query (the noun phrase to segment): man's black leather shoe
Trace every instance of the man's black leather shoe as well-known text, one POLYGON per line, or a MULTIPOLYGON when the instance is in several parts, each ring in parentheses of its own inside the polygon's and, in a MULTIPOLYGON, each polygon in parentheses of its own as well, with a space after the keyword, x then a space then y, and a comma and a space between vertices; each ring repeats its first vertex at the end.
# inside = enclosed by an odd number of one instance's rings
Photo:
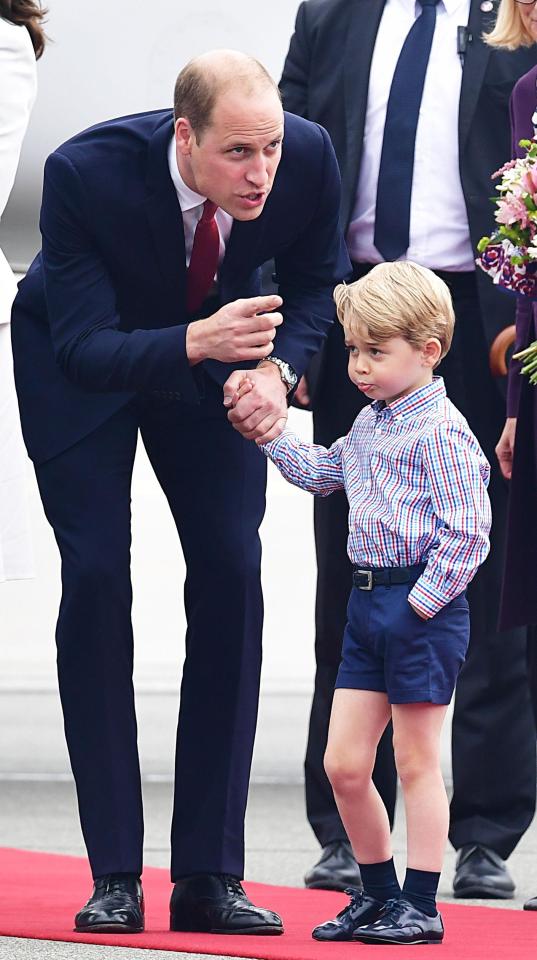
POLYGON ((515 886, 503 859, 493 850, 486 846, 479 844, 472 844, 461 847, 458 853, 453 884, 454 897, 459 898, 510 899, 514 897, 515 886))
POLYGON ((328 941, 352 941, 353 933, 361 926, 371 923, 378 918, 384 907, 384 903, 373 898, 359 891, 348 888, 345 892, 349 894, 351 898, 350 902, 335 918, 315 927, 312 933, 312 937, 317 940, 328 941))
POLYGON ((338 840, 330 843, 323 847, 320 859, 304 877, 305 886, 314 889, 322 889, 344 891, 348 888, 361 889, 362 885, 359 868, 353 854, 351 846, 349 841, 338 840))
POLYGON ((283 925, 280 917, 272 911, 255 906, 247 897, 239 880, 234 876, 215 874, 198 874, 186 877, 175 883, 170 903, 170 930, 178 931, 204 932, 226 934, 278 935, 283 933, 283 925))
POLYGON ((136 877, 110 875, 96 879, 92 896, 75 917, 75 932, 96 933, 136 933, 144 931, 144 898, 140 880, 136 877))
POLYGON ((444 931, 441 915, 437 913, 434 917, 430 917, 415 907, 407 900, 401 898, 389 900, 381 917, 372 923, 361 927, 354 933, 353 940, 368 944, 399 944, 403 945, 434 944, 439 944, 443 941, 444 931))
POLYGON ((537 896, 532 898, 531 898, 524 903, 523 909, 529 911, 537 911, 537 896))

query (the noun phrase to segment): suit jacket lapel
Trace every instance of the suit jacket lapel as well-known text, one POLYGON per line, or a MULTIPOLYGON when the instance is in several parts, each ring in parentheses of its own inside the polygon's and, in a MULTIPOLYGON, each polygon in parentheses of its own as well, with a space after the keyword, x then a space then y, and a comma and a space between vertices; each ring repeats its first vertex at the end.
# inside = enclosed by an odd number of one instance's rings
POLYGON ((386 0, 375 0, 371 3, 363 4, 356 0, 351 7, 346 46, 344 56, 344 95, 347 141, 347 159, 342 187, 342 222, 345 227, 350 215, 358 176, 362 150, 368 94, 370 69, 378 28, 386 0))
POLYGON ((144 205, 162 273, 166 281, 170 285, 174 303, 180 307, 184 302, 186 285, 185 280, 186 266, 183 221, 177 193, 169 172, 168 159, 168 148, 173 132, 173 124, 171 118, 156 129, 149 143, 148 151, 147 180, 148 195, 144 205))
POLYGON ((480 94, 491 51, 482 39, 483 32, 489 32, 494 24, 497 11, 496 7, 488 12, 482 12, 480 0, 472 0, 468 25, 471 41, 468 43, 464 63, 459 108, 459 155, 462 155, 480 94))

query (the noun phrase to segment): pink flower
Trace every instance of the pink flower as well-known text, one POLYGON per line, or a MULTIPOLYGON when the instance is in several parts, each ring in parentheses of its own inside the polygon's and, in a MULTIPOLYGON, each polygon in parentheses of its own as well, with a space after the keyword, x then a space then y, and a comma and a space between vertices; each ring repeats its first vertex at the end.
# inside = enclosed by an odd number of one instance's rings
POLYGON ((497 222, 506 225, 511 225, 519 222, 522 228, 528 227, 528 212, 523 201, 513 196, 512 197, 499 200, 495 217, 497 222))
POLYGON ((500 168, 491 175, 491 179, 495 179, 500 176, 501 176, 507 171, 511 169, 516 165, 517 161, 516 159, 512 159, 506 163, 500 168))

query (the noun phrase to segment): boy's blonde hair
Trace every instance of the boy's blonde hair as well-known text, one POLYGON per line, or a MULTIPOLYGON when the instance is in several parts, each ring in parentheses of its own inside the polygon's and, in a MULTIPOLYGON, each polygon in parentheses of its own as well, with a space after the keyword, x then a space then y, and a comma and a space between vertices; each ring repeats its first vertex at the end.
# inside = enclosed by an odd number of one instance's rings
POLYGON ((347 333, 358 332, 360 325, 366 328, 367 335, 376 341, 383 341, 399 335, 416 348, 422 347, 429 338, 434 337, 440 341, 441 347, 440 361, 448 352, 451 344, 455 320, 451 296, 447 286, 434 272, 411 261, 398 261, 376 265, 369 273, 349 285, 341 284, 335 288, 334 295, 338 318, 347 333))

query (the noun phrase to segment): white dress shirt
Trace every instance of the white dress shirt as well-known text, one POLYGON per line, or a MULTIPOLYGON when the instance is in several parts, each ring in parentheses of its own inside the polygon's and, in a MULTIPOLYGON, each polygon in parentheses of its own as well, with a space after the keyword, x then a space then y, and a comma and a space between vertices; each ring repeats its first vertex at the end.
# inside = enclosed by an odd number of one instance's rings
MULTIPOLYGON (((472 271, 475 266, 459 169, 458 122, 462 67, 457 50, 457 28, 468 24, 470 0, 438 0, 435 31, 426 75, 417 128, 410 212, 410 245, 400 259, 411 259, 426 267, 449 271, 472 271)), ((383 260, 373 243, 376 194, 388 97, 397 61, 404 41, 422 6, 414 0, 386 0, 378 32, 371 65, 362 159, 355 203, 347 235, 349 254, 354 262, 378 263, 383 260)), ((395 142, 391 149, 398 150, 395 142)))
MULTIPOLYGON (((195 231, 198 222, 201 218, 203 211, 203 206, 207 198, 194 191, 186 185, 178 169, 175 144, 175 140, 172 136, 168 152, 168 159, 170 174, 176 190, 183 218, 186 260, 187 267, 190 261, 195 231)), ((219 230, 220 238, 219 265, 223 261, 226 245, 229 239, 233 223, 233 217, 219 207, 214 215, 219 230)))
MULTIPOLYGON (((14 383, 9 322, 12 302, 16 292, 15 278, 4 255, 0 249, 0 581, 29 578, 34 575, 33 557, 26 497, 26 481, 27 459, 22 439, 19 415, 14 383)), ((36 93, 36 60, 30 36, 25 27, 16 25, 0 17, 0 217, 4 211, 15 177, 23 139, 36 93)))

